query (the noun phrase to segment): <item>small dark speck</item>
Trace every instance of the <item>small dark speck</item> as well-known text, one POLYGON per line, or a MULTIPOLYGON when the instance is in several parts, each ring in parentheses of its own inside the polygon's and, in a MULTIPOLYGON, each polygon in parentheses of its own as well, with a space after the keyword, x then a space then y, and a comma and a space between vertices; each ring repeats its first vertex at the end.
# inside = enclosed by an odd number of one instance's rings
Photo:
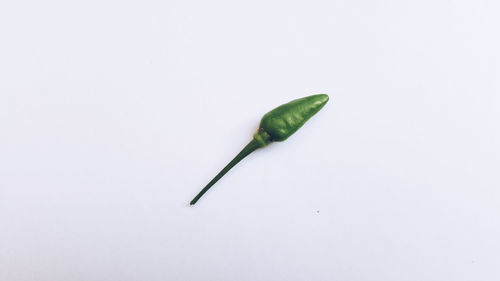
POLYGON ((318 214, 321 212, 318 210, 315 212, 318 214))

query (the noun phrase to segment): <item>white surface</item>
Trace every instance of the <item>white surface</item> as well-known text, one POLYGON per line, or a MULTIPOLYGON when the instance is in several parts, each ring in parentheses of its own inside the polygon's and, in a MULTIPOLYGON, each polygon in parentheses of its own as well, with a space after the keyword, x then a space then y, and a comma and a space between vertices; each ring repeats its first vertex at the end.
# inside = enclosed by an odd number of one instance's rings
POLYGON ((2 1, 0 13, 0 281, 133 280, 304 280, 385 281, 500 280, 500 30, 500 1, 79 1, 27 1, 2 1), (332 99, 326 107, 290 139, 252 154, 225 177, 193 208, 187 205, 195 194, 249 141, 263 113, 287 101, 315 93, 328 93, 332 99))

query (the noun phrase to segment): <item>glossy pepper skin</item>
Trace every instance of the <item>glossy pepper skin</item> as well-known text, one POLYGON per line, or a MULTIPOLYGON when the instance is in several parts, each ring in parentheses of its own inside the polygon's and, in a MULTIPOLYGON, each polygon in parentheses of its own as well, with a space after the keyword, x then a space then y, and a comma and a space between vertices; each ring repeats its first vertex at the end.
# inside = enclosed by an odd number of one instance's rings
POLYGON ((258 131, 254 134, 253 138, 247 146, 210 181, 189 204, 194 205, 203 195, 207 191, 223 176, 233 167, 244 158, 257 149, 265 146, 272 142, 285 140, 297 131, 301 127, 327 103, 329 99, 328 95, 324 94, 318 94, 294 100, 288 103, 282 105, 265 114, 261 120, 258 131))

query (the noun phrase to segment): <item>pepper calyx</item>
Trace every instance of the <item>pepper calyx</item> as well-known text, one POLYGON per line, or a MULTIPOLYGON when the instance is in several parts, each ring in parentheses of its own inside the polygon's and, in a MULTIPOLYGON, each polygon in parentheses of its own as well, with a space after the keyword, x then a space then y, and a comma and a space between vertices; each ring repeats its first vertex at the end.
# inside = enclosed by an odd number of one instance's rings
POLYGON ((260 147, 264 147, 268 145, 271 141, 272 143, 271 137, 264 129, 260 128, 259 129, 253 136, 254 140, 258 143, 260 147))

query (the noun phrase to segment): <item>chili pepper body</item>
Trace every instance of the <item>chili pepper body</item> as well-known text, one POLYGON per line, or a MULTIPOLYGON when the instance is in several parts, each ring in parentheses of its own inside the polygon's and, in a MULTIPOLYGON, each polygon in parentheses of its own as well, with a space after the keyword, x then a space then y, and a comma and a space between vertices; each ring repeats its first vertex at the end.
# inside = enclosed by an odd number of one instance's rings
POLYGON ((324 106, 329 99, 328 95, 320 94, 297 99, 276 108, 264 115, 260 123, 259 129, 263 129, 270 137, 272 141, 284 141, 293 134, 324 106))
POLYGON ((294 100, 288 103, 282 105, 265 114, 261 120, 258 131, 254 134, 253 138, 247 146, 210 181, 190 203, 193 206, 201 197, 207 191, 234 166, 244 158, 257 149, 265 146, 274 141, 284 141, 297 131, 301 127, 327 103, 329 99, 328 95, 324 94, 318 94, 294 100))

